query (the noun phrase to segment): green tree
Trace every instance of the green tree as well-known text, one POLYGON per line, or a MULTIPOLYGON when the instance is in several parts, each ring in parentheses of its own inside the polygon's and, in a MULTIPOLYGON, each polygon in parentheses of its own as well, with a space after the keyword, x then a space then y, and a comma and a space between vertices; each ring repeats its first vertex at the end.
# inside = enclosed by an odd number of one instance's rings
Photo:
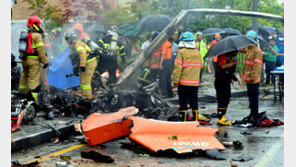
POLYGON ((39 17, 44 20, 47 20, 57 18, 62 16, 62 12, 61 10, 56 7, 58 6, 52 6, 47 3, 49 1, 45 0, 23 0, 28 3, 29 3, 29 7, 28 9, 33 11, 32 15, 35 15, 39 17))

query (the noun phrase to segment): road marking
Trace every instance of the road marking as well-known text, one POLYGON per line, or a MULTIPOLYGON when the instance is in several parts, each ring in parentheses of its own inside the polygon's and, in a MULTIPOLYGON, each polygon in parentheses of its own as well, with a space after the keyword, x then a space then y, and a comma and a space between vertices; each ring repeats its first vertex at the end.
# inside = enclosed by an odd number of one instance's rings
POLYGON ((31 163, 36 161, 41 162, 45 160, 50 158, 51 157, 59 156, 60 155, 67 152, 77 149, 86 145, 87 144, 77 144, 79 145, 75 145, 62 150, 60 150, 51 154, 44 156, 40 158, 37 158, 33 160, 26 162, 24 163, 28 164, 26 163, 31 163))
POLYGON ((269 166, 268 165, 268 163, 273 159, 277 152, 281 149, 284 144, 284 133, 280 138, 268 151, 258 162, 255 167, 269 166))

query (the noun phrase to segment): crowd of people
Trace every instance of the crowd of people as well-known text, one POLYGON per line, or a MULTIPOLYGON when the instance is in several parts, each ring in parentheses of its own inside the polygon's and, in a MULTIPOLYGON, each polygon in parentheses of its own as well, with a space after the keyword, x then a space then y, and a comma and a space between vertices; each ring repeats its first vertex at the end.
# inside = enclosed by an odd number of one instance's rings
MULTIPOLYGON (((261 71, 264 64, 265 66, 266 78, 265 83, 269 85, 270 77, 274 85, 274 78, 270 76, 270 72, 279 66, 283 65, 283 39, 278 36, 270 36, 267 47, 262 50, 260 48, 259 37, 255 31, 249 30, 246 35, 258 43, 251 46, 212 57, 211 59, 205 57, 209 49, 218 42, 222 40, 221 34, 216 33, 212 42, 208 46, 203 36, 203 32, 198 32, 194 35, 190 32, 184 32, 177 40, 170 37, 161 46, 145 63, 152 76, 154 82, 157 77, 159 78, 159 84, 162 96, 166 98, 170 98, 175 96, 172 91, 172 84, 174 88, 178 87, 179 107, 179 114, 180 120, 185 121, 190 120, 187 113, 189 105, 192 110, 193 121, 198 121, 199 117, 204 117, 198 113, 198 88, 202 82, 202 76, 205 63, 210 61, 213 66, 215 77, 214 85, 218 104, 217 109, 217 125, 231 125, 233 121, 226 119, 227 108, 230 102, 231 90, 231 81, 238 81, 242 85, 241 80, 234 75, 238 63, 237 56, 239 52, 245 52, 245 59, 242 79, 246 82, 250 106, 250 114, 243 119, 255 124, 257 123, 258 115, 259 84, 261 76, 261 71), (280 43, 281 50, 277 49, 280 43), (170 62, 165 60, 171 59, 170 62), (169 49, 172 51, 167 51, 169 49)), ((143 51, 158 34, 157 32, 151 35, 155 37, 151 39, 150 33, 147 37, 148 40, 142 45, 143 51)))
MULTIPOLYGON (((217 124, 222 125, 231 125, 231 120, 226 119, 227 108, 230 102, 231 88, 231 81, 241 81, 234 75, 238 61, 236 58, 239 50, 237 50, 215 56, 210 59, 205 59, 207 53, 210 48, 223 39, 220 33, 215 34, 214 40, 209 45, 205 42, 202 32, 193 33, 186 31, 178 39, 170 37, 153 53, 145 63, 146 69, 145 77, 141 78, 144 81, 155 82, 158 78, 161 95, 167 98, 175 97, 174 88, 178 88, 179 106, 179 115, 181 121, 188 121, 188 105, 192 109, 193 117, 192 121, 198 121, 200 117, 204 117, 198 113, 198 89, 202 80, 203 71, 206 62, 212 61, 215 75, 214 85, 218 104, 217 109, 217 124)), ((107 70, 109 74, 108 86, 111 88, 116 84, 116 71, 118 68, 118 56, 125 65, 125 53, 124 46, 118 38, 118 26, 112 26, 105 36, 99 39, 94 43, 96 47, 90 46, 85 40, 91 37, 83 31, 83 26, 79 23, 74 26, 73 33, 65 33, 62 28, 58 28, 51 30, 49 35, 44 32, 41 19, 36 16, 32 16, 28 19, 27 28, 28 26, 27 46, 23 53, 22 63, 23 69, 18 90, 22 93, 31 93, 33 98, 37 99, 37 87, 41 83, 45 86, 45 90, 49 92, 48 82, 46 77, 49 65, 54 53, 60 51, 60 39, 64 38, 70 49, 73 62, 75 75, 79 76, 82 94, 86 101, 92 100, 92 89, 91 84, 94 73, 97 69, 101 73, 107 70)), ((265 63, 266 76, 266 80, 265 84, 275 83, 274 78, 269 74, 278 66, 283 65, 284 43, 284 39, 279 36, 270 36, 266 50, 262 51, 258 45, 252 45, 240 50, 245 52, 245 61, 242 79, 246 82, 251 112, 245 119, 256 124, 258 117, 258 107, 259 85, 262 67, 265 63)), ((143 52, 159 34, 158 31, 147 35, 147 40, 142 44, 140 52, 143 52)), ((259 37, 255 31, 251 30, 247 32, 246 36, 256 41, 259 37)))

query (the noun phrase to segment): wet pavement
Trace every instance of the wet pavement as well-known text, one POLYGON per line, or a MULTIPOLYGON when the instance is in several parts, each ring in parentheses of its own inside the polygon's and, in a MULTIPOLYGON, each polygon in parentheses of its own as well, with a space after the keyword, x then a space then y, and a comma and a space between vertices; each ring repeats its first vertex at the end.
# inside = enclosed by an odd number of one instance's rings
MULTIPOLYGON (((239 132, 247 129, 245 128, 231 126, 225 127, 216 125, 216 120, 215 118, 211 120, 212 125, 207 127, 219 127, 219 132, 216 137, 222 142, 229 142, 238 140, 243 143, 244 147, 242 150, 237 150, 232 147, 228 147, 223 151, 221 151, 222 155, 225 156, 226 160, 213 160, 207 157, 197 155, 189 158, 173 158, 153 156, 145 157, 141 157, 138 152, 121 147, 123 143, 130 143, 128 137, 103 144, 99 146, 92 147, 84 146, 75 150, 63 153, 62 155, 71 155, 71 160, 70 161, 73 166, 141 166, 220 166, 231 166, 231 164, 236 164, 239 166, 271 166, 284 166, 283 139, 284 126, 270 127, 261 127, 247 128, 253 133, 250 135, 244 135, 239 132), (97 163, 92 160, 80 158, 80 152, 90 149, 95 149, 114 158, 115 162, 111 164, 101 163, 97 163), (245 162, 240 162, 234 161, 231 159, 241 155, 251 156, 255 159, 245 162), (225 135, 226 132, 229 135, 225 135)), ((57 143, 50 143, 31 148, 29 151, 25 151, 12 153, 11 158, 13 160, 17 160, 20 162, 26 162, 34 159, 39 156, 44 156, 70 147, 79 144, 68 141, 57 143)), ((234 120, 239 120, 248 115, 248 102, 246 98, 238 98, 231 101, 227 115, 227 118, 234 120)), ((260 101, 260 111, 267 111, 267 116, 271 119, 279 119, 283 122, 284 116, 284 107, 283 103, 275 103, 271 100, 267 101, 260 101)), ((52 156, 48 159, 41 162, 39 166, 55 166, 55 162, 62 162, 59 155, 55 157, 52 156)), ((200 109, 200 112, 204 114, 210 114, 215 112, 216 104, 212 103, 213 104, 206 104, 204 108, 200 109)))
MULTIPOLYGON (((198 166, 203 167, 207 166, 216 167, 236 165, 240 167, 259 166, 268 166, 279 167, 284 166, 284 126, 262 127, 245 128, 232 126, 216 126, 216 117, 211 120, 212 125, 206 127, 214 127, 219 129, 217 136, 220 142, 226 142, 239 141, 243 143, 244 149, 236 149, 232 147, 227 147, 221 153, 227 160, 214 160, 201 154, 185 157, 166 157, 157 155, 153 155, 137 150, 133 150, 123 147, 123 143, 131 143, 127 136, 125 137, 92 147, 85 145, 81 146, 79 142, 75 142, 68 140, 56 143, 51 142, 25 150, 11 153, 11 160, 17 160, 22 163, 31 161, 37 158, 43 158, 39 165, 42 166, 56 166, 56 162, 62 162, 60 155, 67 156, 71 156, 70 163, 74 166, 155 166, 198 166), (110 164, 104 163, 99 163, 89 159, 85 159, 81 157, 81 151, 95 150, 105 155, 111 156, 116 162, 110 164), (250 156, 254 159, 244 162, 231 160, 239 156, 250 156), (248 132, 244 134, 241 132, 248 132)), ((259 112, 267 111, 266 116, 271 119, 278 119, 284 122, 284 102, 274 102, 272 93, 268 95, 260 94, 259 107, 259 112)), ((240 120, 249 114, 248 101, 247 97, 233 98, 232 97, 226 117, 233 120, 240 120)), ((215 97, 215 91, 211 84, 213 77, 208 80, 205 78, 203 86, 198 90, 201 96, 207 95, 211 98, 215 97)), ((216 102, 204 102, 199 102, 200 114, 209 114, 216 113, 216 102)), ((21 126, 22 130, 18 132, 20 135, 25 128, 21 126)), ((233 92, 242 90, 231 89, 233 92)))

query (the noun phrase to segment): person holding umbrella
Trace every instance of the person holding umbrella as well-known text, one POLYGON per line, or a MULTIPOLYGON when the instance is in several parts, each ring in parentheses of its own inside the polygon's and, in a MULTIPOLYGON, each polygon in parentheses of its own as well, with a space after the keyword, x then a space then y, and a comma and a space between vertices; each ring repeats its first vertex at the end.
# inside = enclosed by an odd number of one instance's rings
POLYGON ((236 57, 238 50, 242 49, 248 46, 256 45, 256 41, 249 38, 244 35, 238 35, 234 36, 229 36, 218 42, 210 48, 205 58, 209 58, 217 56, 217 67, 215 73, 215 87, 217 95, 217 100, 218 104, 217 109, 218 116, 217 123, 219 125, 231 125, 232 121, 225 118, 226 113, 228 105, 230 101, 231 88, 230 84, 232 80, 239 82, 241 87, 243 88, 241 81, 237 78, 236 78, 234 74, 237 62, 236 57))
POLYGON ((232 120, 226 120, 225 116, 229 102, 230 102, 231 88, 231 82, 232 80, 237 81, 239 80, 234 76, 234 74, 238 60, 236 60, 236 58, 238 51, 236 50, 218 56, 217 61, 217 66, 214 84, 215 86, 218 105, 217 111, 218 113, 217 125, 231 125, 232 120))
MULTIPOLYGON (((251 110, 249 116, 246 117, 242 120, 246 120, 247 122, 251 122, 255 126, 258 122, 258 107, 259 89, 260 75, 262 68, 263 64, 262 59, 263 59, 263 55, 261 50, 256 44, 254 45, 248 46, 245 59, 245 64, 243 72, 243 76, 244 80, 247 84, 247 89, 249 101, 250 105, 249 105, 251 110)), ((254 40, 256 40, 258 36, 256 32, 251 30, 245 35, 248 37, 254 40)))
POLYGON ((187 121, 188 116, 187 112, 188 106, 188 102, 192 110, 193 116, 194 121, 198 121, 198 93, 199 79, 200 71, 203 65, 200 52, 196 48, 196 46, 193 35, 192 33, 187 31, 181 35, 181 40, 178 46, 180 49, 175 60, 174 64, 173 77, 172 82, 173 80, 174 87, 178 87, 179 105, 180 105, 179 110, 179 116, 181 121, 187 121))

